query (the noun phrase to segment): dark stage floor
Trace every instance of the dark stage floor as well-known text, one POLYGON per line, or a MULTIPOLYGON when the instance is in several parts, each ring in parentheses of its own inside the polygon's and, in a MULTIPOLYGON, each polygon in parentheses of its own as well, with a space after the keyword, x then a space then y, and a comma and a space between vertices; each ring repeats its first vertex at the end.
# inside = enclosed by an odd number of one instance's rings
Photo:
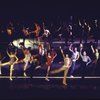
POLYGON ((51 78, 49 82, 45 81, 44 78, 34 78, 30 79, 28 76, 27 78, 21 77, 17 77, 12 81, 13 82, 9 81, 9 77, 0 77, 0 98, 3 99, 34 99, 80 99, 80 98, 84 99, 86 98, 93 99, 97 98, 96 99, 100 98, 100 77, 96 78, 97 77, 93 78, 90 77, 86 78, 83 80, 80 78, 68 78, 68 84, 67 86, 63 86, 61 82, 62 79, 60 78, 51 78))

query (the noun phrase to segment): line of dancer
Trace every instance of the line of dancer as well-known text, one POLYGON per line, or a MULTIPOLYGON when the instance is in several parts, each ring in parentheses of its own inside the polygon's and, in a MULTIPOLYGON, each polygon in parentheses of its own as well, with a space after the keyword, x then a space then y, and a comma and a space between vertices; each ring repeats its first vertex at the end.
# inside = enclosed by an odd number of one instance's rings
MULTIPOLYGON (((44 45, 44 44, 39 41, 38 42, 38 46, 37 53, 32 52, 30 49, 31 48, 24 48, 26 47, 20 44, 21 49, 24 55, 23 59, 19 59, 18 54, 18 50, 12 50, 14 51, 8 50, 6 52, 7 54, 10 59, 8 62, 2 62, 2 57, 0 57, 0 74, 2 74, 1 72, 1 68, 4 66, 9 65, 10 67, 10 77, 9 77, 12 82, 13 78, 12 80, 13 73, 13 69, 14 71, 15 64, 24 63, 23 70, 23 74, 26 78, 27 74, 26 72, 29 66, 30 63, 31 67, 34 67, 35 71, 39 68, 41 68, 45 67, 47 69, 46 72, 45 79, 46 81, 50 81, 49 76, 50 75, 62 72, 64 72, 64 74, 62 82, 63 85, 67 85, 67 79, 68 73, 71 77, 73 76, 74 78, 74 72, 76 68, 77 64, 77 62, 79 63, 81 68, 82 68, 82 77, 83 79, 87 70, 88 66, 93 66, 93 72, 91 73, 95 74, 95 70, 96 70, 99 59, 99 51, 97 47, 94 47, 94 46, 92 43, 89 48, 88 46, 87 49, 90 49, 92 54, 93 54, 94 58, 92 58, 92 56, 88 54, 85 46, 87 45, 80 43, 79 48, 73 44, 70 44, 67 48, 68 51, 71 52, 71 57, 70 54, 67 52, 65 55, 64 50, 61 46, 58 49, 62 55, 63 58, 63 62, 64 64, 60 67, 58 67, 52 70, 54 60, 57 56, 57 59, 59 56, 57 52, 54 48, 52 48, 50 44, 48 44, 49 46, 48 50, 44 45), (82 59, 81 60, 81 61, 78 60, 82 59)), ((62 58, 58 58, 61 59, 62 59, 62 58)))

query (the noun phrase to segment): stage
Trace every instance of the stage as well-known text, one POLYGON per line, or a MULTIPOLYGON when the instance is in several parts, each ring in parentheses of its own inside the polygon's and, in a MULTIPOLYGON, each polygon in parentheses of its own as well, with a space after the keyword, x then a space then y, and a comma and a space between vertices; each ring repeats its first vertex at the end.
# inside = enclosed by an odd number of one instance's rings
MULTIPOLYGON (((68 84, 69 85, 65 86, 62 84, 63 72, 55 75, 49 75, 49 77, 50 81, 48 83, 45 79, 47 68, 48 67, 43 67, 40 69, 35 70, 34 68, 35 67, 30 64, 28 66, 26 71, 27 77, 24 77, 23 75, 24 63, 15 64, 14 66, 13 75, 13 81, 10 81, 9 78, 9 65, 1 67, 2 74, 0 77, 0 99, 29 99, 47 99, 62 99, 60 100, 67 99, 96 99, 100 98, 100 70, 99 63, 96 69, 95 74, 92 74, 93 68, 95 66, 88 66, 87 69, 86 75, 83 81, 81 74, 82 72, 80 64, 81 64, 80 61, 78 62, 76 62, 75 70, 73 74, 74 74, 75 77, 69 77, 69 73, 67 79, 68 84)), ((56 51, 57 52, 57 56, 52 64, 51 70, 53 70, 59 68, 63 65, 63 59, 60 51, 59 46, 63 46, 61 47, 66 51, 63 53, 69 53, 67 49, 68 49, 68 46, 67 47, 64 40, 62 41, 54 41, 52 42, 52 46, 56 51)), ((18 55, 19 59, 22 53, 20 49, 18 49, 18 55)), ((78 47, 79 47, 79 40, 77 41, 75 41, 74 44, 75 45, 78 47)), ((100 48, 100 39, 98 42, 98 48, 100 48)), ((5 58, 3 62, 3 63, 7 61, 9 59, 5 58)), ((91 41, 95 41, 93 40, 88 40, 88 45, 91 41)), ((69 46, 70 42, 68 42, 68 44, 69 46)), ((2 50, 4 51, 3 48, 2 50)), ((7 56, 6 53, 5 55, 7 56)), ((90 53, 89 51, 88 53, 90 53)))
POLYGON ((33 76, 32 78, 28 77, 24 78, 26 77, 21 76, 17 77, 13 77, 13 81, 10 81, 8 76, 0 76, 0 99, 32 99, 93 99, 97 98, 96 99, 100 98, 100 77, 85 77, 83 81, 81 77, 73 77, 75 78, 68 77, 68 85, 66 86, 62 85, 62 77, 50 77, 49 76, 50 80, 49 82, 45 81, 44 77, 35 77, 33 76))

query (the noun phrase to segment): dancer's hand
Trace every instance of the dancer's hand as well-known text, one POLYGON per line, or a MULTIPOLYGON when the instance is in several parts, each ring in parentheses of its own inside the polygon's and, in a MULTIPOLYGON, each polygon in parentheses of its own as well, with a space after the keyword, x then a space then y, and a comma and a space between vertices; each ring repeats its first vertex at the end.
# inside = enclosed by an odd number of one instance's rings
POLYGON ((83 48, 83 44, 81 42, 80 44, 80 48, 83 48))
POLYGON ((91 45, 91 48, 93 48, 93 45, 91 45))
POLYGON ((63 47, 60 46, 59 48, 61 49, 63 47))
POLYGON ((88 63, 85 65, 88 66, 90 64, 88 63))

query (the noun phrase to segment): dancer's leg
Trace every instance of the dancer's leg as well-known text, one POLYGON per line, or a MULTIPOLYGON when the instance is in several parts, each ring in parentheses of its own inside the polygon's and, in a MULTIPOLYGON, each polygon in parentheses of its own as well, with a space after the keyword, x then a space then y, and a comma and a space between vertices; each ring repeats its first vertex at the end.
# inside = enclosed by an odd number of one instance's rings
POLYGON ((65 70, 66 68, 64 65, 58 69, 56 69, 50 72, 51 74, 55 74, 65 70))
POLYGON ((50 67, 49 65, 47 69, 47 73, 45 79, 45 80, 49 81, 48 76, 50 71, 50 67))
POLYGON ((12 80, 12 74, 14 65, 11 65, 10 68, 10 80, 12 80))
POLYGON ((1 67, 4 66, 11 64, 9 63, 11 62, 8 62, 0 64, 1 67))
POLYGON ((25 62, 24 69, 24 76, 26 77, 27 76, 25 71, 26 71, 28 64, 28 62, 25 62))
POLYGON ((67 85, 66 80, 68 79, 66 78, 68 73, 68 69, 67 67, 64 71, 63 83, 65 85, 67 85))

